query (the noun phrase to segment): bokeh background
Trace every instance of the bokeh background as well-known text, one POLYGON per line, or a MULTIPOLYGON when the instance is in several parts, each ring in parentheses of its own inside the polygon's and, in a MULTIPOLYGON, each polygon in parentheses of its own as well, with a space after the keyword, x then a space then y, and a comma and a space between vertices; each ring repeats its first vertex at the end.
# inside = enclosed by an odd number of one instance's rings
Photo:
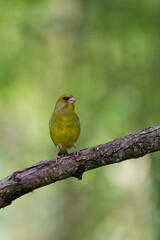
MULTIPOLYGON (((76 104, 76 111, 80 118, 81 124, 81 134, 77 144, 80 149, 107 142, 119 137, 156 125, 160 123, 160 27, 160 0, 132 0, 128 1, 122 0, 44 0, 14 0, 12 1, 0 1, 0 112, 0 178, 3 178, 15 171, 29 166, 41 160, 53 159, 56 149, 51 140, 49 134, 48 123, 56 101, 58 97, 65 93, 73 93, 78 100, 76 104)), ((0 240, 7 240, 83 240, 116 240, 160 240, 160 153, 157 152, 136 160, 131 160, 94 170, 84 174, 82 182, 72 178, 42 188, 20 198, 0 212, 0 240)))

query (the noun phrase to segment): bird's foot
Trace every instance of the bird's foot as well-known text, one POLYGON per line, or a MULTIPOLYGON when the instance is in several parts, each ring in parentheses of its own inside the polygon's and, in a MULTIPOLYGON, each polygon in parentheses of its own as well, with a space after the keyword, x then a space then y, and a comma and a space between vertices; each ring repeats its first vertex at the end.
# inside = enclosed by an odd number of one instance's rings
POLYGON ((57 165, 58 160, 60 157, 57 152, 55 158, 56 159, 54 159, 57 165))
POLYGON ((81 154, 77 147, 75 145, 74 148, 75 146, 75 150, 74 154, 75 156, 79 156, 81 154))

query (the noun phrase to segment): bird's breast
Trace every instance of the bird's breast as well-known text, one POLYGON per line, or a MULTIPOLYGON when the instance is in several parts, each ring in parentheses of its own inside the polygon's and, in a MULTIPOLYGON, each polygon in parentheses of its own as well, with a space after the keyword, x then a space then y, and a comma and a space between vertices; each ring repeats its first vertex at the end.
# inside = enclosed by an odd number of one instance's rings
POLYGON ((50 123, 50 131, 51 137, 55 145, 61 145, 67 148, 68 148, 72 147, 77 140, 79 136, 80 132, 80 126, 79 119, 76 113, 75 112, 69 113, 54 112, 51 118, 50 123))

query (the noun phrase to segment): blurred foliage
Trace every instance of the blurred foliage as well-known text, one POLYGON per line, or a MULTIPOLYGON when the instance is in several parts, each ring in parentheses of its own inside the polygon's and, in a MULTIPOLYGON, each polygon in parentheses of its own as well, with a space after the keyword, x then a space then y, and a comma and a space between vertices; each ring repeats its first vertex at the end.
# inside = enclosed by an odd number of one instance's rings
MULTIPOLYGON (((41 160, 50 159, 54 157, 56 149, 53 145, 49 135, 48 122, 56 101, 59 96, 65 93, 72 93, 77 97, 76 109, 81 121, 81 133, 78 143, 80 149, 109 141, 121 136, 152 126, 159 124, 160 114, 159 110, 160 102, 159 92, 160 86, 159 76, 160 72, 159 64, 160 60, 160 20, 159 16, 160 4, 158 0, 127 1, 123 0, 108 1, 84 0, 55 0, 27 1, 14 0, 8 2, 0 1, 1 14, 0 19, 0 114, 0 173, 1 179, 17 170, 31 165, 41 160)), ((154 153, 143 158, 97 169, 85 174, 82 181, 70 179, 40 189, 17 200, 10 206, 1 211, 0 220, 0 235, 2 240, 42 240, 46 239, 51 240, 93 239, 144 240, 160 240, 160 174, 159 153, 154 153)))

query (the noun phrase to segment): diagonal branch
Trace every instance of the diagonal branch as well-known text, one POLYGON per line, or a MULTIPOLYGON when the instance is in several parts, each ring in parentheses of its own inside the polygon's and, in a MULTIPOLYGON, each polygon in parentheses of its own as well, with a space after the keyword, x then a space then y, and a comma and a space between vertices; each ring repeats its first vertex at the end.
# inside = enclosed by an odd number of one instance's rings
POLYGON ((39 162, 32 166, 19 171, 15 172, 9 176, 4 179, 0 181, 0 209, 12 203, 12 201, 18 198, 23 195, 43 186, 65 179, 69 177, 75 177, 82 180, 82 174, 86 171, 106 165, 123 161, 128 159, 141 157, 149 153, 154 152, 160 150, 160 124, 159 126, 151 127, 137 133, 116 139, 113 141, 104 144, 81 150, 80 156, 75 156, 72 154, 66 155, 60 158, 60 159, 57 165, 54 160, 47 160, 39 162))

